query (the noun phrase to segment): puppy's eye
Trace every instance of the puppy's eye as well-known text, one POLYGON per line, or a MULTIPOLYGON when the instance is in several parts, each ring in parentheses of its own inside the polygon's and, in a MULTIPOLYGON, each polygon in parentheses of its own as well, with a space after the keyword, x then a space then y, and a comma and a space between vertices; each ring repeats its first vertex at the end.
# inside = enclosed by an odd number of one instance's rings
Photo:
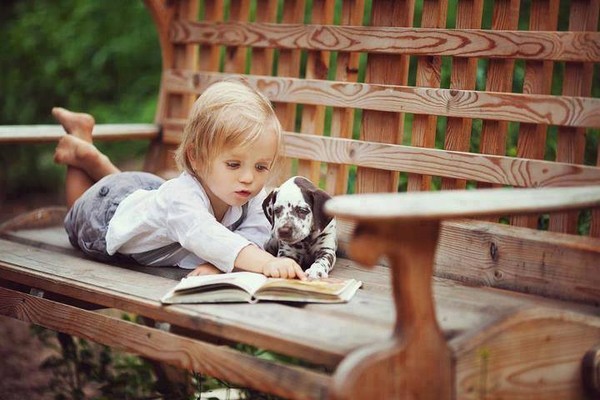
POLYGON ((277 206, 279 207, 275 207, 273 211, 275 216, 280 216, 283 211, 283 207, 281 206, 277 206))
POLYGON ((309 214, 310 212, 311 211, 307 208, 303 207, 296 207, 295 209, 296 213, 300 216, 305 216, 309 214))

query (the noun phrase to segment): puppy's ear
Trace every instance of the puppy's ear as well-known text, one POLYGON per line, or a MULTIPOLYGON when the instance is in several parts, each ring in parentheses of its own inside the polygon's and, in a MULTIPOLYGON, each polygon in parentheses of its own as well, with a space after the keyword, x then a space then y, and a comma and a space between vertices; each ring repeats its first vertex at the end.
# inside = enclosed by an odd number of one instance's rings
POLYGON ((273 210, 276 199, 277 194, 277 190, 276 189, 271 192, 268 195, 264 200, 262 204, 262 206, 264 213, 271 225, 274 223, 273 210))
POLYGON ((331 196, 326 192, 320 189, 316 189, 312 192, 313 204, 313 214, 314 224, 318 229, 319 231, 323 231, 333 218, 324 213, 324 205, 327 200, 331 199, 331 196))

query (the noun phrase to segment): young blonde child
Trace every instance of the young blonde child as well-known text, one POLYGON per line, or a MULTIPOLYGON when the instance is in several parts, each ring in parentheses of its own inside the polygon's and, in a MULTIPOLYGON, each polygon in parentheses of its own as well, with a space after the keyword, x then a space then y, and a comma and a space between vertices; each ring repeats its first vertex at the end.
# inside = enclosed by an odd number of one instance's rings
POLYGON ((282 138, 281 127, 268 100, 260 94, 242 83, 220 82, 209 87, 195 102, 183 134, 183 139, 175 154, 175 159, 182 172, 178 177, 165 181, 155 175, 143 172, 122 172, 92 144, 92 132, 95 122, 91 115, 55 108, 52 113, 68 133, 59 141, 55 154, 55 162, 67 165, 66 194, 69 211, 65 219, 65 226, 71 243, 93 258, 105 261, 126 260, 153 266, 177 266, 193 270, 190 275, 223 272, 231 272, 234 268, 261 273, 273 277, 307 279, 296 261, 286 258, 276 258, 261 248, 269 236, 270 226, 262 210, 262 203, 266 195, 264 187, 279 154, 282 138))

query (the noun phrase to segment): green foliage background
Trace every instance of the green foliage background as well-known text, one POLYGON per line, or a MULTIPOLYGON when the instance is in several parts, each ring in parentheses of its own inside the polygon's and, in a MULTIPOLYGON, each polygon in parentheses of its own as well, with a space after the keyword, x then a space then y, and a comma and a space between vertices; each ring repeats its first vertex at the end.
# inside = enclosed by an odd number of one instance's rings
MULTIPOLYGON (((160 71, 160 51, 154 25, 141 0, 108 1, 86 0, 3 0, 0 5, 0 125, 54 123, 50 114, 51 107, 58 105, 93 114, 98 123, 151 122, 155 111, 160 71)), ((27 191, 55 193, 64 177, 64 167, 54 165, 52 158, 54 144, 41 145, 0 145, 0 202, 5 198, 14 198, 27 191)), ((98 144, 117 164, 141 157, 147 147, 147 142, 116 142, 98 144)), ((585 163, 592 166, 596 163, 600 129, 589 129, 587 133, 585 163)), ((556 157, 557 127, 549 127, 545 157, 551 161, 556 157)), ((552 94, 560 94, 562 90, 564 63, 554 64, 552 94)), ((570 0, 560 0, 558 30, 568 29, 570 0)), ((521 0, 519 16, 519 29, 528 29, 531 0, 521 0)), ((516 155, 518 124, 510 122, 507 155, 516 155)), ((513 88, 521 91, 526 63, 517 60, 514 70, 513 88)), ((494 0, 484 0, 482 28, 491 28, 494 0)), ((452 63, 451 57, 442 57, 442 87, 449 88, 452 63)), ((477 90, 484 90, 488 61, 481 59, 478 64, 477 90)), ((482 120, 473 120, 471 151, 478 151, 482 120)), ((455 26, 457 0, 448 0, 447 27, 455 26)), ((439 117, 436 147, 443 147, 446 118, 439 117)), ((600 97, 600 72, 596 65, 591 96, 600 97)), ((404 144, 411 142, 412 115, 406 114, 404 144)), ((420 26, 423 0, 416 0, 414 26, 420 26)), ((409 84, 415 84, 416 58, 412 56, 409 73, 409 84)), ((312 0, 306 0, 305 21, 311 20, 312 0)), ((330 79, 334 79, 336 53, 332 51, 330 79)), ((362 55, 359 79, 363 79, 366 55, 362 55)), ((370 0, 366 0, 365 23, 370 19, 370 0)), ((360 125, 359 111, 353 133, 358 136, 360 125)), ((401 174, 400 191, 405 189, 406 174, 401 174)), ((337 22, 342 0, 336 0, 337 22)), ((302 57, 301 74, 305 71, 306 57, 302 57)), ((256 1, 252 1, 251 16, 255 13, 256 1)), ((328 117, 325 128, 326 135, 331 121, 328 117)), ((284 1, 280 0, 279 19, 284 1)), ((230 0, 224 0, 226 11, 230 0)), ((434 187, 440 180, 434 179, 434 187)))
MULTIPOLYGON (((55 123, 50 113, 52 106, 60 106, 93 114, 98 123, 141 122, 152 122, 156 105, 161 64, 160 50, 154 25, 142 2, 137 0, 117 1, 37 0, 21 1, 3 0, 0 6, 0 125, 35 124, 55 123)), ((0 145, 0 201, 5 197, 13 197, 25 191, 52 192, 64 175, 64 168, 54 165, 52 158, 54 144, 41 145, 0 145)), ((108 152, 117 163, 142 154, 148 144, 142 142, 100 143, 101 150, 108 152)))

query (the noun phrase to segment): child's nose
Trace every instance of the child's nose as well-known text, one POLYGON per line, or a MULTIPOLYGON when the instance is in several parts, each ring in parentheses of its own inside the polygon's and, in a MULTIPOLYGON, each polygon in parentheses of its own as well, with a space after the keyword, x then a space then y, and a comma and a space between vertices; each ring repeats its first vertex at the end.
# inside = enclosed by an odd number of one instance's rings
POLYGON ((246 183, 250 183, 253 181, 254 177, 254 172, 251 170, 253 169, 243 169, 241 172, 240 177, 240 181, 246 183))

